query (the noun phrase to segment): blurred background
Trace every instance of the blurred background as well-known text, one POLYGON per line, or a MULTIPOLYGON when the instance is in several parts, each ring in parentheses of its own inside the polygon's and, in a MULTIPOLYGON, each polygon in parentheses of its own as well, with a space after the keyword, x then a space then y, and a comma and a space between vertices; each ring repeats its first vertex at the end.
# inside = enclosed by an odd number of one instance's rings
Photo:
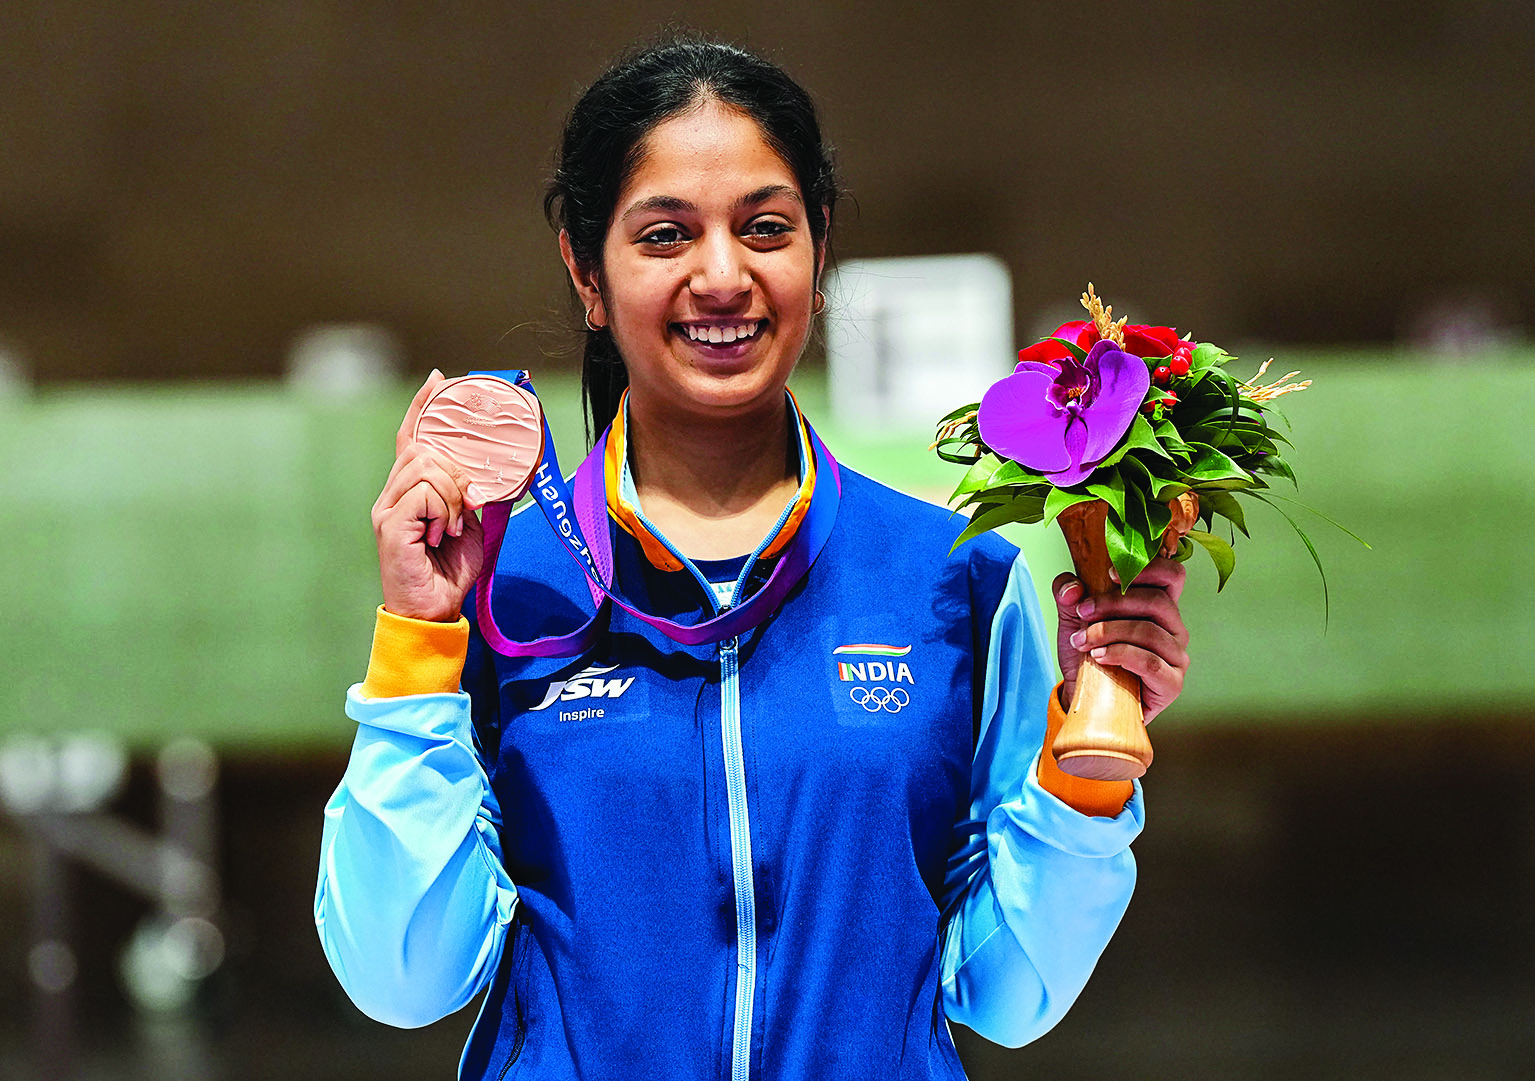
MULTIPOLYGON (((957 1033, 973 1078, 1524 1079, 1535 1073, 1535 662, 1535 593, 1527 574, 1535 516, 1535 347, 1528 330, 1535 307, 1535 8, 1518 0, 1035 3, 716 3, 705 13, 651 0, 571 6, 397 0, 5 0, 0 13, 0 1078, 101 1079, 449 1078, 473 1011, 410 1033, 358 1015, 329 976, 310 918, 321 812, 352 739, 341 693, 363 673, 377 592, 368 510, 392 458, 391 436, 411 392, 430 369, 535 368, 568 467, 581 453, 573 309, 539 199, 564 112, 614 53, 677 19, 770 54, 816 94, 850 190, 834 235, 839 260, 987 252, 1011 275, 1010 351, 1068 319, 1087 280, 1133 322, 1170 323, 1239 354, 1243 376, 1269 357, 1317 383, 1286 402, 1303 502, 1365 536, 1372 551, 1298 510, 1328 569, 1327 587, 1282 519, 1254 513, 1226 592, 1197 559, 1185 601, 1196 663, 1184 701, 1158 723, 1137 899, 1077 1007, 1053 1033, 1009 1052, 957 1033)), ((959 477, 925 452, 929 430, 862 424, 832 400, 821 338, 795 378, 800 397, 841 459, 940 502, 959 477)), ((1066 563, 1054 537, 1017 534, 1046 582, 1066 563)))

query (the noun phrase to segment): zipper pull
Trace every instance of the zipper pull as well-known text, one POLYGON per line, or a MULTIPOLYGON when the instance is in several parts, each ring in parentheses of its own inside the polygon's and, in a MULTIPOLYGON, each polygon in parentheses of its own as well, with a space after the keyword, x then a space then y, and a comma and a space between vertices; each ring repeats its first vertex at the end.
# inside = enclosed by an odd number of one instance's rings
POLYGON ((736 655, 738 648, 738 636, 734 636, 723 640, 719 643, 719 651, 722 659, 728 655, 732 657, 736 655))

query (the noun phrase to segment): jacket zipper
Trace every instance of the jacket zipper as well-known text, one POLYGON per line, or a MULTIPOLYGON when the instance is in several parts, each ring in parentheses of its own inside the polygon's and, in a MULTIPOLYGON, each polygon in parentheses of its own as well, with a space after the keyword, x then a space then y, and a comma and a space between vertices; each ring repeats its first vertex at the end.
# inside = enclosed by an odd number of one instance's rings
POLYGON ((737 927, 737 972, 732 1050, 732 1081, 749 1081, 756 965, 756 925, 750 830, 740 724, 737 637, 720 642, 721 680, 721 727, 726 774, 737 927))
MULTIPOLYGON (((737 972, 732 1047, 731 1081, 749 1081, 756 970, 756 925, 752 851, 741 732, 738 657, 739 637, 732 637, 718 643, 721 671, 721 729, 730 825, 733 883, 736 904, 737 972)), ((785 507, 774 527, 746 560, 734 586, 731 603, 719 604, 712 587, 689 558, 682 555, 642 514, 636 513, 641 523, 690 571, 701 587, 712 610, 718 615, 740 602, 748 578, 761 554, 786 523, 793 509, 792 503, 785 507)))

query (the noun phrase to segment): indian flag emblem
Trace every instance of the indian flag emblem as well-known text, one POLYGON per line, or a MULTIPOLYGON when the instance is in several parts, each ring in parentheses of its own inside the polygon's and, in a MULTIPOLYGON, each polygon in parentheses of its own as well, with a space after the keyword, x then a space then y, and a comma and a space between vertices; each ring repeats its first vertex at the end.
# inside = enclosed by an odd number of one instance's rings
POLYGON ((865 658, 890 658, 890 660, 837 661, 837 673, 839 680, 846 682, 881 682, 914 684, 913 674, 907 663, 894 661, 911 653, 911 645, 899 646, 877 643, 854 643, 834 647, 833 655, 852 655, 865 658))
POLYGON ((855 643, 836 647, 833 651, 834 655, 851 654, 884 657, 903 657, 909 654, 912 646, 897 646, 874 643, 855 643))

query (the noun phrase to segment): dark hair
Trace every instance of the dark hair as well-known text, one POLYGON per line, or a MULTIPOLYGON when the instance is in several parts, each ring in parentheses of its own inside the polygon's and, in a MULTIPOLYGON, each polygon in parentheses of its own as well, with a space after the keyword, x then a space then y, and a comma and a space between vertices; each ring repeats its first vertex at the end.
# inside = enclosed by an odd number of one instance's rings
MULTIPOLYGON (((757 122, 766 140, 793 171, 804 198, 813 242, 819 251, 824 246, 838 189, 832 153, 822 139, 815 108, 808 94, 777 65, 734 46, 691 36, 670 39, 622 57, 585 91, 567 118, 555 168, 543 202, 550 225, 566 231, 575 260, 583 269, 600 269, 604 239, 622 187, 637 164, 643 140, 657 125, 711 98, 741 111, 757 122)), ((586 329, 581 388, 591 437, 611 423, 629 378, 609 331, 586 329)))

